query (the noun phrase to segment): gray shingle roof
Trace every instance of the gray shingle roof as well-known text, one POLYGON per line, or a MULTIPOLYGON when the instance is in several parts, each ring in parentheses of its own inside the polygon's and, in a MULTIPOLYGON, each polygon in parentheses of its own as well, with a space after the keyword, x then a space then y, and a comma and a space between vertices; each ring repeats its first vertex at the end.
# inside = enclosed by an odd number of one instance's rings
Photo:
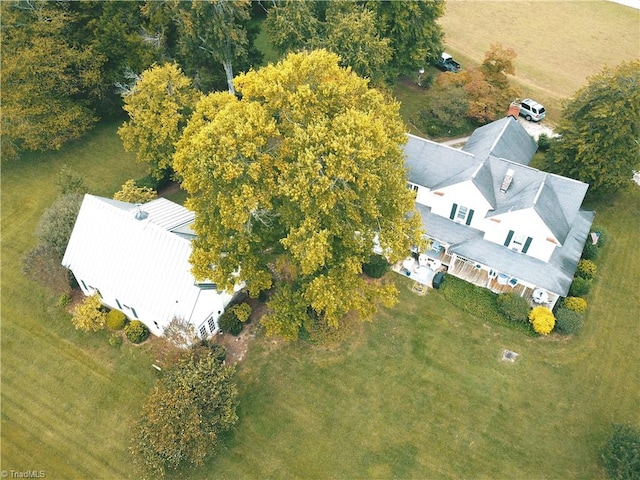
POLYGON ((529 164, 537 149, 537 144, 524 128, 518 124, 517 120, 511 117, 506 117, 476 129, 466 143, 462 150, 466 152, 472 153, 477 157, 482 159, 486 158, 490 155, 500 158, 508 159, 513 162, 525 165, 529 164))
POLYGON ((470 168, 477 163, 473 155, 459 150, 408 134, 407 142, 404 147, 405 158, 408 180, 413 183, 431 188, 470 168))
POLYGON ((580 211, 577 215, 563 247, 555 249, 554 253, 548 263, 521 253, 516 252, 495 243, 479 238, 473 238, 451 246, 449 252, 462 256, 472 261, 487 265, 501 272, 537 286, 562 296, 567 296, 579 260, 595 214, 594 212, 580 211))
POLYGON ((483 239, 483 232, 431 213, 430 207, 416 204, 428 235, 450 246, 449 251, 485 265, 563 296, 567 294, 595 213, 579 210, 589 185, 578 181, 540 171, 528 165, 537 148, 535 142, 514 119, 507 117, 477 129, 461 151, 410 135, 405 150, 408 179, 412 183, 434 189, 471 180, 493 208, 488 217, 519 210, 534 209, 550 230, 562 244, 554 252, 548 263, 514 251, 483 239), (508 169, 513 171, 513 179, 505 194, 500 190, 508 169))
POLYGON ((493 208, 486 216, 490 217, 509 212, 533 208, 561 243, 566 238, 588 188, 587 184, 556 175, 549 174, 527 166, 537 147, 535 142, 518 122, 509 116, 476 130, 462 150, 451 148, 409 134, 405 150, 406 165, 409 182, 432 189, 441 188, 471 180, 493 208), (505 194, 500 191, 503 181, 508 170, 514 170, 513 179, 505 194))

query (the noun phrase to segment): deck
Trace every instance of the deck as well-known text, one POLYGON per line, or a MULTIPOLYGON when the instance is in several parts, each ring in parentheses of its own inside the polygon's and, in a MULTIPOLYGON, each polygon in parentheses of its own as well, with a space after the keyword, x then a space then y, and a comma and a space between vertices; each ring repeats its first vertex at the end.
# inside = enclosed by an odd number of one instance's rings
POLYGON ((547 306, 555 304, 558 297, 557 294, 549 293, 549 301, 543 304, 536 303, 533 299, 533 294, 535 288, 527 286, 519 282, 513 286, 508 283, 500 283, 497 278, 489 278, 488 271, 481 268, 477 268, 474 264, 458 260, 452 269, 447 272, 470 283, 489 289, 495 293, 499 294, 512 292, 526 299, 531 306, 547 306))

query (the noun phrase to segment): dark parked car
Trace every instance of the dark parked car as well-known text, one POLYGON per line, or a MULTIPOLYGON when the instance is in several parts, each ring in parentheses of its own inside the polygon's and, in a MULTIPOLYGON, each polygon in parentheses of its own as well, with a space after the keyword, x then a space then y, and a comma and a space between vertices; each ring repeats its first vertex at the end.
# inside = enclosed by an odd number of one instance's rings
POLYGON ((451 72, 455 73, 460 72, 461 68, 460 64, 453 59, 452 56, 445 52, 443 52, 439 60, 437 61, 436 66, 441 70, 447 72, 451 72))

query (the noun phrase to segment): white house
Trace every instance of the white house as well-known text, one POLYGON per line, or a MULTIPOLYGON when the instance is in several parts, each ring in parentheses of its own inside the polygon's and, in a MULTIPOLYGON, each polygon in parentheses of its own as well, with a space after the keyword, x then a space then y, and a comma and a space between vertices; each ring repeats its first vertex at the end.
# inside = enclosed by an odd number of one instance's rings
POLYGON ((537 144, 513 117, 507 117, 476 129, 461 151, 410 134, 404 150, 408 174, 408 187, 415 191, 417 208, 428 236, 432 241, 431 250, 423 254, 436 260, 447 268, 450 274, 497 292, 515 291, 531 301, 552 307, 560 296, 567 295, 595 214, 580 208, 589 185, 578 181, 541 171, 528 166, 537 149, 537 144))
POLYGON ((195 236, 189 225, 194 221, 194 212, 161 197, 141 206, 86 194, 84 199, 62 262, 63 266, 71 270, 85 295, 99 294, 104 305, 120 310, 131 319, 140 319, 155 335, 162 335, 164 329, 174 317, 179 317, 194 325, 200 336, 205 337, 217 331, 217 319, 232 299, 233 294, 217 291, 215 283, 197 283, 190 270, 191 241, 195 236))

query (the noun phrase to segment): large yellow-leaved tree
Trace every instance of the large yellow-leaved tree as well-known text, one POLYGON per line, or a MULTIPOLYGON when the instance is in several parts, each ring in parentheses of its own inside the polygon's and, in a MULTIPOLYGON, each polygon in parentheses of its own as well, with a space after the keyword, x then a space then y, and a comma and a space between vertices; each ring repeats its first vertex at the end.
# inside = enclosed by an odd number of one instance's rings
POLYGON ((201 279, 207 278, 228 289, 239 279, 244 280, 253 296, 276 283, 277 288, 263 322, 269 333, 294 339, 307 322, 318 322, 337 328, 345 315, 352 313, 369 319, 379 302, 392 303, 396 294, 394 286, 369 282, 361 276, 362 264, 370 258, 376 237, 391 262, 405 255, 411 245, 421 244, 421 219, 414 211, 414 199, 406 184, 402 147, 406 139, 398 104, 377 90, 369 88, 368 81, 339 66, 339 57, 324 50, 291 54, 279 63, 238 76, 234 81, 240 96, 213 92, 199 102, 179 142, 173 164, 190 196, 186 205, 197 213, 194 229, 197 234, 191 259, 194 274, 201 279))

